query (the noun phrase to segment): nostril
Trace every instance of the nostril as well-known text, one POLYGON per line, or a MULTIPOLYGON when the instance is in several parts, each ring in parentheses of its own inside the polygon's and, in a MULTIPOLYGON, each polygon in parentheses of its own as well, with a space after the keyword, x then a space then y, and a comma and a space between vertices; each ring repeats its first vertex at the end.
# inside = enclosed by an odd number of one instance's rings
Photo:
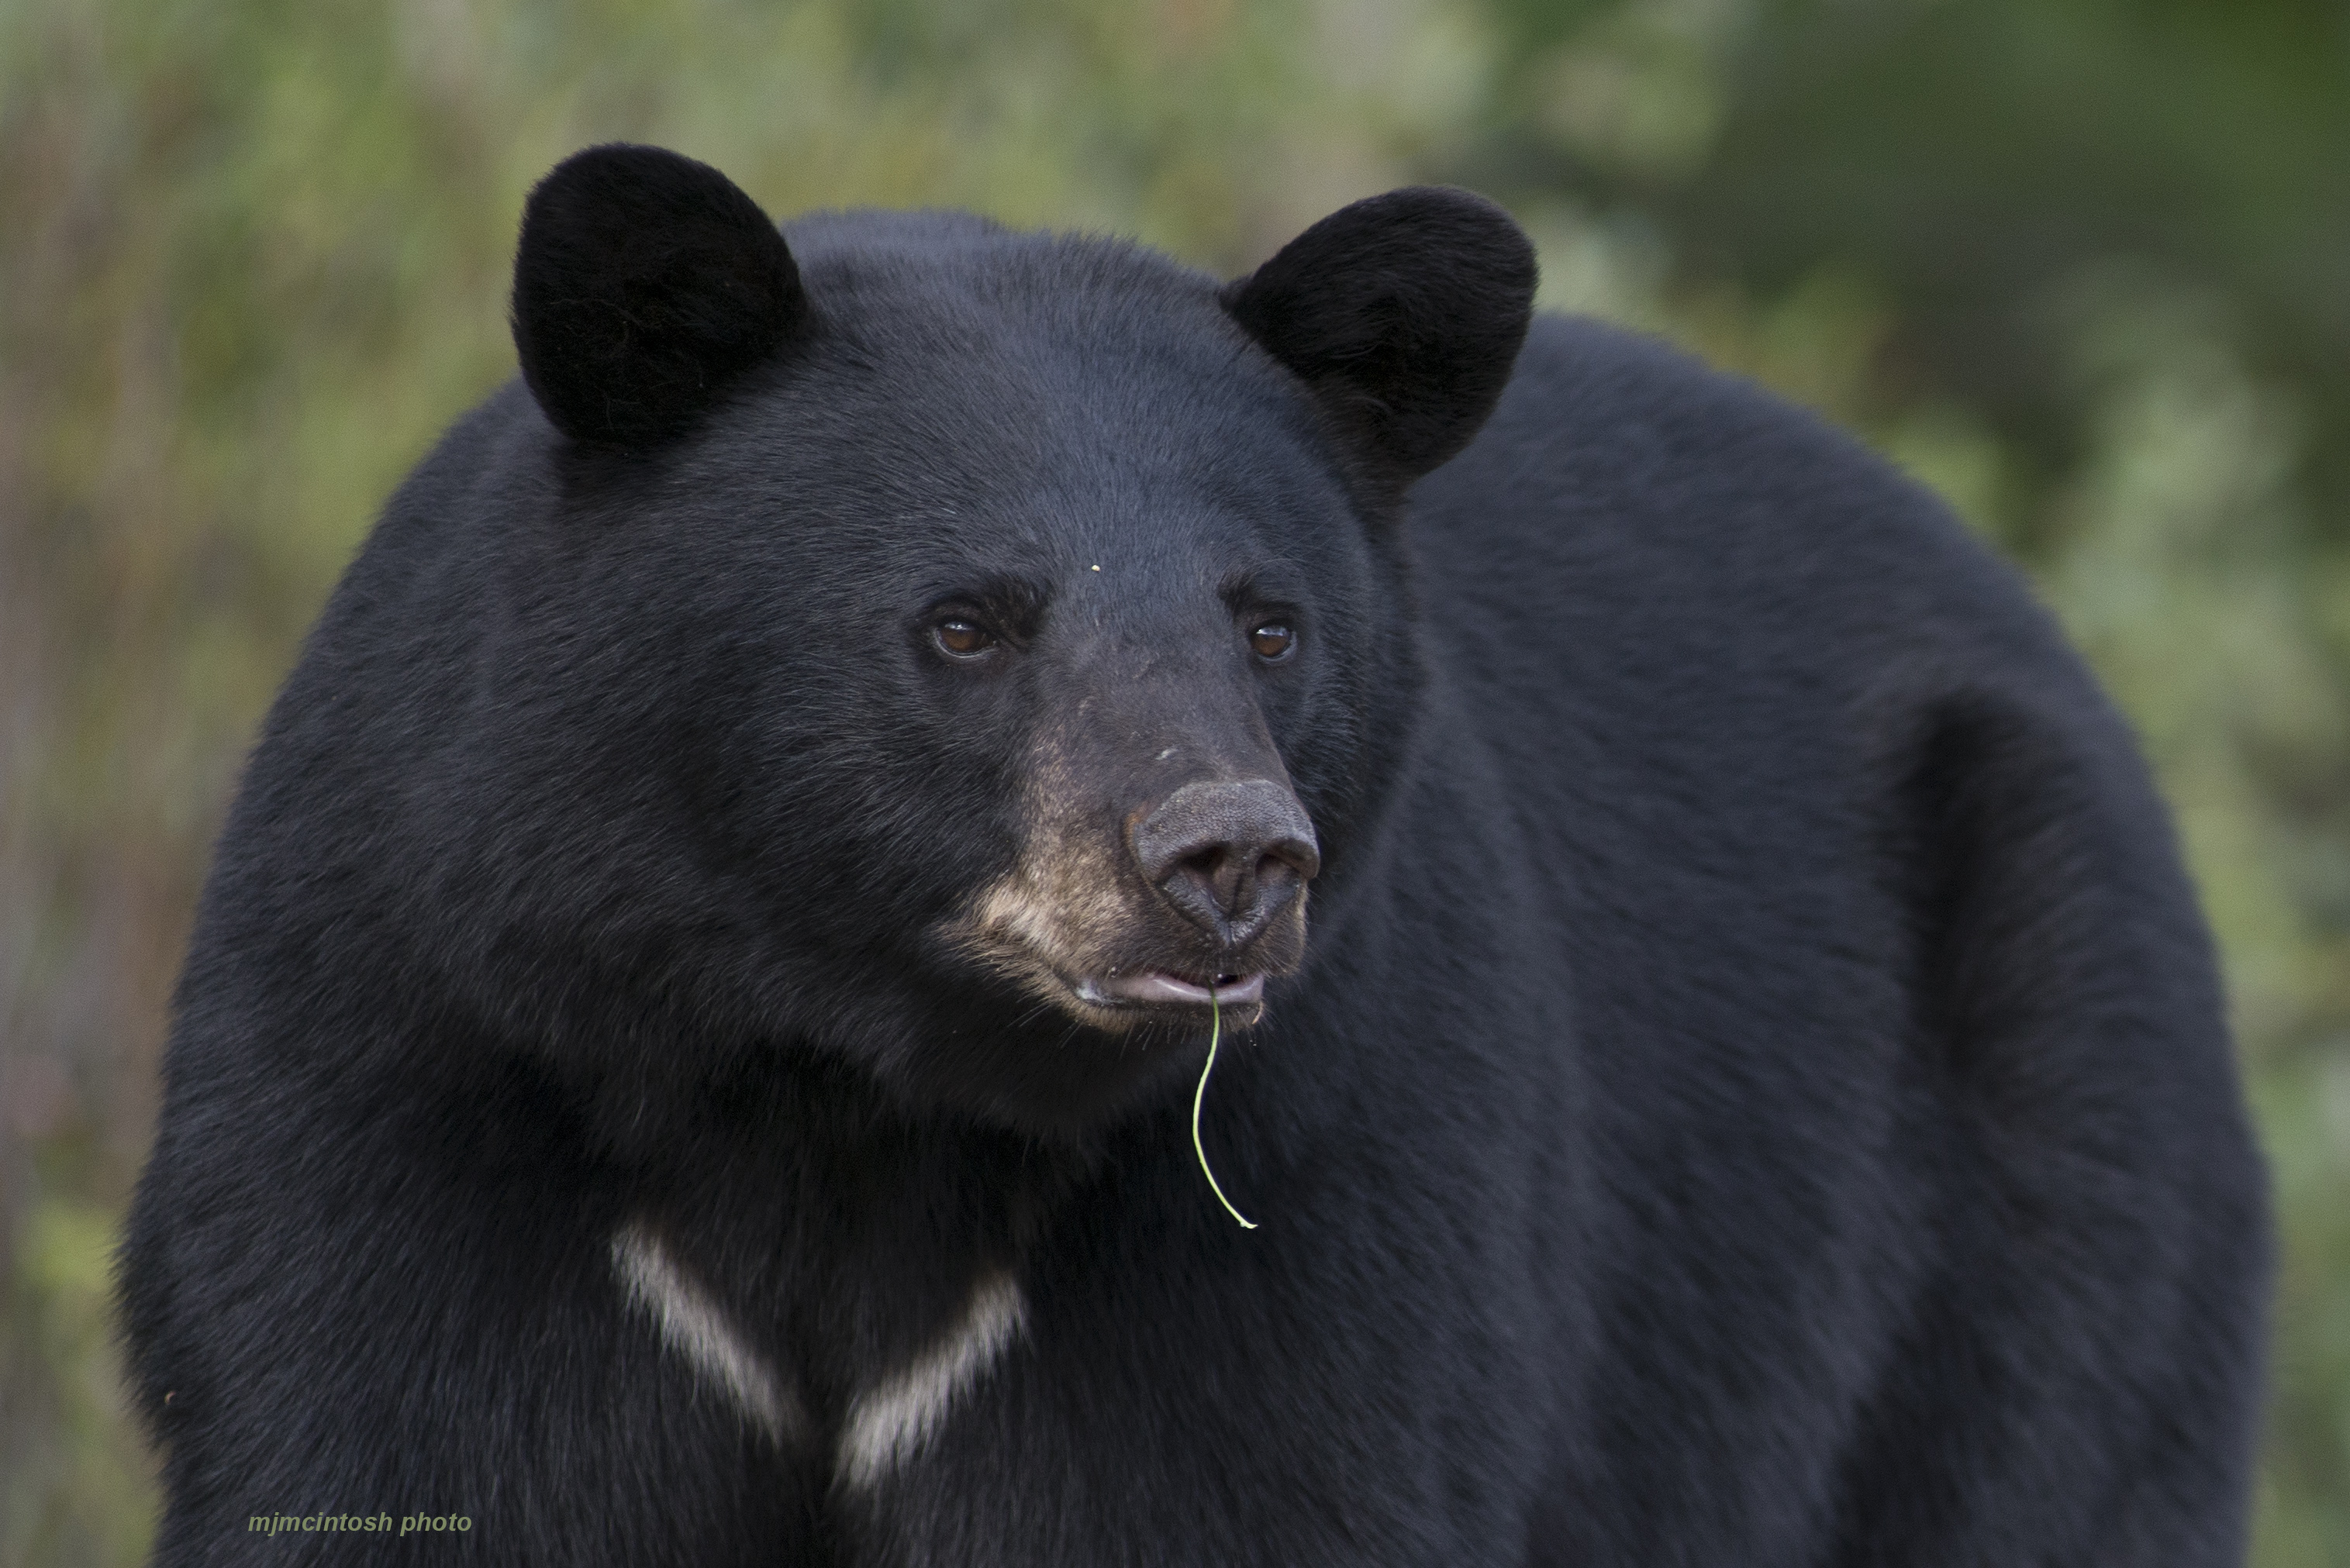
POLYGON ((1310 880, 1319 870, 1318 847, 1312 838, 1310 833, 1305 837, 1286 837, 1264 849, 1262 866, 1268 862, 1296 874, 1301 879, 1310 880))
POLYGON ((1182 858, 1165 879, 1182 877, 1196 883, 1224 918, 1237 919, 1257 902, 1268 886, 1278 883, 1291 869, 1284 859, 1271 853, 1253 853, 1254 846, 1218 845, 1182 858))
POLYGON ((1178 863, 1178 869, 1204 879, 1214 879, 1233 859, 1227 846, 1218 844, 1183 857, 1178 863))
POLYGON ((1162 888, 1180 883, 1191 885, 1220 909, 1230 909, 1239 890, 1241 860, 1228 845, 1218 843, 1180 856, 1156 881, 1162 888))
POLYGON ((1201 782, 1180 788, 1133 828, 1132 846, 1139 869, 1182 914, 1228 941, 1248 940, 1267 916, 1318 869, 1318 853, 1310 822, 1290 790, 1267 779, 1235 783, 1201 782))

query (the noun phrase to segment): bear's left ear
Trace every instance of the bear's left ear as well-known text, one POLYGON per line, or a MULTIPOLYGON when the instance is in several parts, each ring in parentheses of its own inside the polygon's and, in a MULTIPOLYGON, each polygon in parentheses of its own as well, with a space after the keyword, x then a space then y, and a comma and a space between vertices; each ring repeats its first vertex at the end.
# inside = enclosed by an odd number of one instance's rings
POLYGON ((717 399, 731 380, 777 352, 807 315, 796 265, 776 227, 753 200, 715 169, 661 149, 613 143, 583 151, 562 162, 535 188, 526 205, 515 271, 512 325, 524 377, 548 420, 575 441, 627 446, 648 444, 681 431, 717 399))
POLYGON ((1536 276, 1534 249, 1515 223, 1498 206, 1466 191, 1417 186, 1358 202, 1315 224, 1252 275, 1227 286, 1222 296, 1226 309, 1258 342, 1315 390, 1357 440, 1375 471, 1400 487, 1436 467, 1466 446, 1499 399, 1529 325, 1536 276))

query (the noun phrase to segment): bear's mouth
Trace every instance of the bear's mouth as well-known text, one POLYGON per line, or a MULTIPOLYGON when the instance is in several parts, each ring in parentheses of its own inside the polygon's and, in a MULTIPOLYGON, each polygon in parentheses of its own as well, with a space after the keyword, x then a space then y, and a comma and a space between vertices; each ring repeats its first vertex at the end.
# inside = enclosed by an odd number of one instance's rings
POLYGON ((1252 1008, 1262 1002, 1265 977, 1262 972, 1250 974, 1229 973, 1189 974, 1160 968, 1080 979, 1071 988, 1080 1001, 1094 1006, 1210 1008, 1211 1004, 1233 1008, 1252 1008))

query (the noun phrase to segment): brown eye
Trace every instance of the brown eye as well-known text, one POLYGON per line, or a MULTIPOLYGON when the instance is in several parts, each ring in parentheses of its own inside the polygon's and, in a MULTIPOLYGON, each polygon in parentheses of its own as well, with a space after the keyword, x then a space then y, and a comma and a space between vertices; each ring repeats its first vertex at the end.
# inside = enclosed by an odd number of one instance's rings
POLYGON ((996 639, 976 622, 965 617, 951 617, 936 624, 932 629, 933 641, 941 651, 952 657, 963 659, 974 658, 993 647, 996 639))
POLYGON ((1279 622, 1268 622, 1257 626, 1249 633, 1249 640, 1253 652, 1260 658, 1269 661, 1283 659, 1292 649, 1295 639, 1288 625, 1279 622))

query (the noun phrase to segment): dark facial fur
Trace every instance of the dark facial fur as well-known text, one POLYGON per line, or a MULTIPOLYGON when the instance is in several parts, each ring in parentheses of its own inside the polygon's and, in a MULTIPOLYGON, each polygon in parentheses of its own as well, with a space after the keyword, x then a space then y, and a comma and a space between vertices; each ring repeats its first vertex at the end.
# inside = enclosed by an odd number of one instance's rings
MULTIPOLYGON (((534 194, 517 263, 515 321, 526 381, 558 428, 502 431, 515 504, 434 563, 385 640, 418 644, 396 706, 364 717, 352 753, 400 752, 405 786, 377 807, 422 855, 329 849, 358 908, 440 998, 567 1062, 635 1074, 638 1039, 682 1034, 707 1073, 779 1050, 852 1060, 918 1101, 1038 1128, 1090 1126, 1198 1061, 1205 1008, 1123 1002, 1116 989, 1154 972, 1241 987, 1231 1022, 1253 1023, 1308 955, 1308 909, 1344 896, 1348 857, 1380 809, 1374 782, 1401 735, 1366 732, 1362 693, 1409 664, 1409 594, 1380 532, 1398 482, 1442 455, 1491 404, 1525 319, 1533 271, 1515 228, 1474 197, 1425 192, 1298 242, 1336 287, 1360 250, 1360 287, 1330 311, 1366 340, 1367 390, 1344 386, 1323 358, 1284 367, 1296 317, 1128 247, 1008 234, 969 219, 838 216, 794 225, 788 251, 713 171, 667 153, 613 147, 567 162, 534 194), (1253 921, 1205 921, 1140 874, 1134 835, 1191 784, 1262 785, 1305 828, 1239 873, 1269 888, 1253 921), (1459 290, 1423 288, 1399 311, 1380 281, 1416 252, 1471 258, 1459 290), (1426 430, 1386 441, 1356 418, 1362 398, 1413 408, 1426 430), (954 657, 937 639, 948 620, 984 637, 979 657, 954 657), (1277 662, 1257 656, 1250 637, 1274 621, 1294 639, 1277 662), (1449 349, 1461 318, 1485 325, 1449 349)), ((317 845, 316 791, 284 825, 317 845)), ((354 768, 352 793, 377 795, 388 766, 354 768)), ((354 657, 390 656, 363 633, 354 657)))

